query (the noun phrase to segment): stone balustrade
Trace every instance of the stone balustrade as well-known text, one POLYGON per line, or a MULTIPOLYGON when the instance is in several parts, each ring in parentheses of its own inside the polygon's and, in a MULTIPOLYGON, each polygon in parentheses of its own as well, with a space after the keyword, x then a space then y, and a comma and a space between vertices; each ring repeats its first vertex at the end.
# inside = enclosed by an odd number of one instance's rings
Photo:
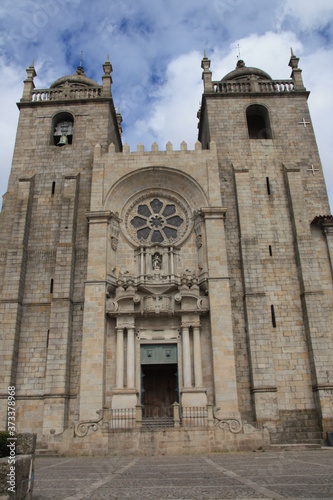
POLYGON ((31 94, 31 101, 36 102, 57 101, 62 100, 85 99, 93 99, 97 98, 102 97, 102 87, 91 87, 79 88, 63 87, 65 88, 49 89, 34 89, 31 94))
POLYGON ((214 93, 228 94, 251 93, 257 92, 262 93, 290 93, 295 91, 294 86, 292 80, 281 80, 253 81, 249 80, 247 81, 224 81, 212 82, 213 84, 214 93))

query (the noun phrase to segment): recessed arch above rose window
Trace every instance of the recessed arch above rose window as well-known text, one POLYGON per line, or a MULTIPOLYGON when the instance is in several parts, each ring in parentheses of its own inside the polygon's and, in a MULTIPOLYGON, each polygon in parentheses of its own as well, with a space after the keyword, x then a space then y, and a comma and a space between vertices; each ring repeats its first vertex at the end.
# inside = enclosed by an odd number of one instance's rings
POLYGON ((156 195, 142 196, 133 203, 126 212, 125 223, 127 234, 133 243, 150 246, 155 244, 168 245, 178 243, 183 240, 188 235, 190 228, 190 219, 188 215, 188 211, 181 201, 172 196, 168 196, 161 193, 154 193, 156 195))

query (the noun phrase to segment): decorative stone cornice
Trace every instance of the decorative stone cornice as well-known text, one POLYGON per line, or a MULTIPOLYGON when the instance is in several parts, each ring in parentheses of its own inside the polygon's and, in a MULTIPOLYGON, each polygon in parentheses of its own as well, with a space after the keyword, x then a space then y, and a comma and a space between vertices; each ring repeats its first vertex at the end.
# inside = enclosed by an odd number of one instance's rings
POLYGON ((93 212, 90 211, 86 212, 86 217, 88 221, 89 224, 100 223, 104 223, 109 221, 112 216, 114 216, 114 214, 110 211, 95 211, 93 212))
POLYGON ((278 391, 276 386, 260 386, 251 388, 251 394, 260 393, 265 393, 276 392, 278 391))
POLYGON ((200 211, 204 218, 207 219, 225 219, 226 211, 227 213, 227 208, 219 207, 202 207, 200 211))
POLYGON ((326 384, 318 384, 313 386, 312 388, 313 392, 317 392, 319 391, 326 390, 333 391, 333 385, 332 383, 328 383, 326 384))

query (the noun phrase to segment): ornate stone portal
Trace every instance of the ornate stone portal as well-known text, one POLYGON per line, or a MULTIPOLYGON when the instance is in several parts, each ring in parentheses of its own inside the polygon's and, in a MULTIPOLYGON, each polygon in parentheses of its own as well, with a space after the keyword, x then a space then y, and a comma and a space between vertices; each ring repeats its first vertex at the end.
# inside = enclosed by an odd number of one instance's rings
MULTIPOLYGON (((206 406, 207 402, 206 390, 203 383, 200 330, 200 317, 208 313, 209 305, 206 289, 202 291, 199 286, 198 273, 189 269, 180 274, 177 263, 181 250, 180 243, 188 236, 193 228, 189 215, 179 201, 173 196, 148 193, 143 195, 126 209, 124 226, 121 228, 125 238, 136 245, 133 252, 137 262, 137 272, 134 276, 128 271, 119 272, 117 276, 110 276, 107 295, 106 312, 108 317, 116 319, 116 388, 113 392, 112 401, 112 408, 134 408, 138 400, 143 402, 143 388, 136 379, 136 367, 141 365, 142 349, 137 349, 136 344, 142 347, 146 345, 156 346, 161 345, 178 346, 175 363, 180 391, 180 399, 183 406, 206 406), (140 327, 136 320, 140 317, 140 327), (154 322, 154 328, 149 327, 154 322), (145 326, 145 319, 149 320, 145 326)), ((171 362, 167 359, 159 359, 158 364, 163 365, 171 362)), ((178 392, 173 403, 179 399, 178 392)), ((160 402, 164 401, 162 394, 160 402)))

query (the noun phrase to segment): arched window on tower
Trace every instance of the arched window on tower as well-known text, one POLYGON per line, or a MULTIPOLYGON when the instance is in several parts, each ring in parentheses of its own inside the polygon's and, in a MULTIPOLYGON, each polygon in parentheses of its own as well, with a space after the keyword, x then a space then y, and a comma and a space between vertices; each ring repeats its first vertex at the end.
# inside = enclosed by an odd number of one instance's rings
POLYGON ((272 133, 270 123, 269 115, 268 111, 266 107, 258 104, 255 104, 248 106, 246 111, 247 125, 248 127, 249 139, 272 139, 272 133))
POLYGON ((62 112, 54 116, 52 122, 52 129, 51 144, 53 145, 60 146, 71 145, 73 140, 73 134, 74 120, 73 115, 67 112, 62 112))

